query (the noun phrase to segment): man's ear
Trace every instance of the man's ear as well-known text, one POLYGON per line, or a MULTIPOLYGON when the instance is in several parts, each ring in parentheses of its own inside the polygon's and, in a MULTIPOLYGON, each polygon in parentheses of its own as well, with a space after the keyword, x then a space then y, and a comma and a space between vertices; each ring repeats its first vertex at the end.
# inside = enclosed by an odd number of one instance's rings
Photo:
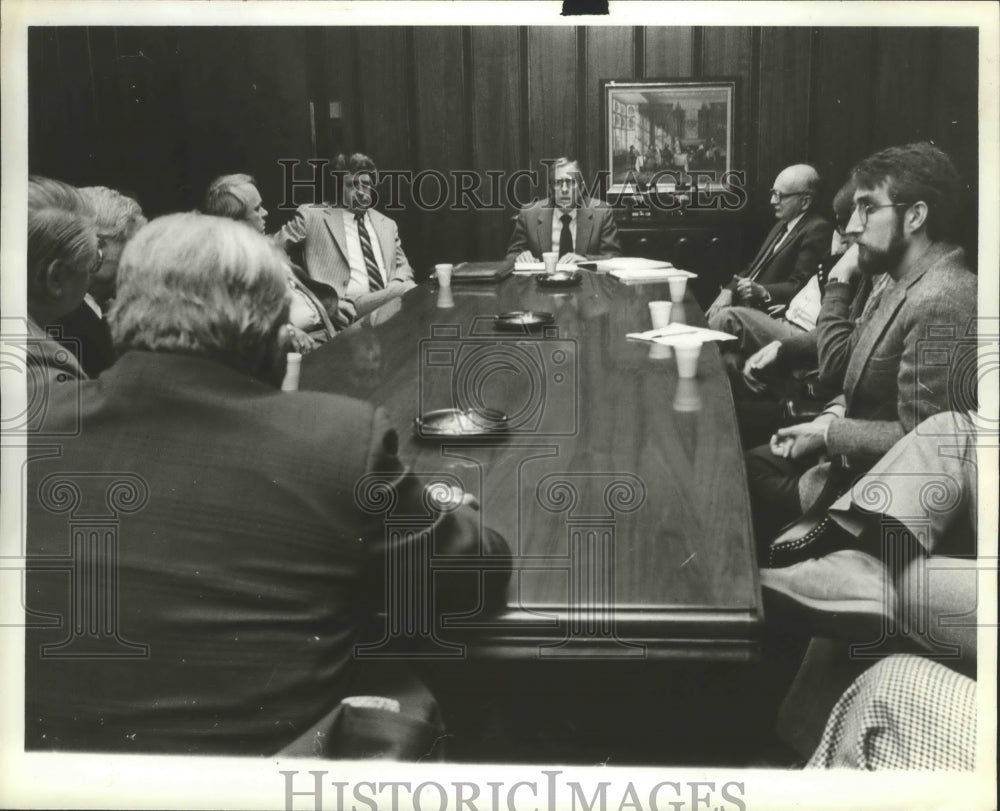
POLYGON ((42 275, 42 286, 44 291, 50 298, 57 299, 61 297, 66 288, 69 274, 69 269, 66 264, 62 259, 53 259, 45 269, 42 275))
POLYGON ((909 233, 913 233, 922 228, 926 225, 928 213, 928 208, 926 203, 922 201, 917 201, 908 208, 904 216, 904 220, 905 226, 909 233))

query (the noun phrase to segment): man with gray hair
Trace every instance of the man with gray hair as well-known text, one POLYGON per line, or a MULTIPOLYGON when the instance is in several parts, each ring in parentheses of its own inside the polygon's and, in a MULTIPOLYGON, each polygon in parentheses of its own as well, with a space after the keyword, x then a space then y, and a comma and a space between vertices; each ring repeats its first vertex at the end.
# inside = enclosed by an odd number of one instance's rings
POLYGON ((88 289, 83 302, 70 313, 57 320, 57 324, 62 327, 62 342, 77 358, 88 376, 95 377, 114 363, 116 357, 112 345, 110 331, 104 319, 105 313, 115 295, 118 264, 125 244, 146 222, 139 202, 128 196, 109 187, 81 187, 80 192, 93 210, 103 260, 91 277, 88 289))
POLYGON ((833 227, 817 212, 820 178, 815 168, 806 164, 796 164, 783 169, 778 175, 770 192, 770 203, 777 221, 752 261, 722 289, 706 313, 710 326, 714 329, 725 329, 721 317, 727 308, 736 305, 766 309, 771 306, 788 303, 815 272, 820 260, 826 255, 831 242, 833 227))
MULTIPOLYGON (((238 222, 189 212, 154 219, 133 238, 121 257, 117 297, 108 318, 120 360, 98 380, 82 382, 78 398, 55 398, 50 408, 56 429, 65 429, 61 457, 32 459, 27 474, 27 610, 63 619, 62 623, 36 623, 26 630, 25 748, 124 752, 274 755, 297 745, 321 757, 340 732, 334 721, 343 698, 374 695, 353 654, 361 626, 387 605, 386 592, 431 583, 431 555, 461 558, 472 570, 435 577, 425 610, 466 611, 503 602, 510 554, 502 537, 483 527, 473 499, 453 489, 442 499, 439 475, 428 481, 404 467, 397 455, 398 439, 384 411, 364 402, 317 392, 281 392, 289 296, 282 254, 266 239, 238 222), (397 533, 358 493, 366 486, 379 488, 379 496, 403 514, 424 517, 419 531, 397 533), (66 552, 69 502, 79 505, 83 516, 114 514, 114 530, 87 533, 66 552), (74 589, 51 561, 67 561, 80 573, 74 589), (56 646, 70 655, 47 655, 56 646), (105 579, 83 576, 99 570, 105 579)), ((413 728, 401 698, 363 716, 393 729, 413 728)))
POLYGON ((533 203, 521 209, 516 217, 514 230, 507 251, 507 258, 520 262, 540 261, 542 252, 558 251, 560 263, 574 263, 601 258, 621 256, 612 209, 600 200, 584 199, 579 161, 566 157, 561 157, 552 162, 549 199, 533 203))
MULTIPOLYGON (((289 332, 293 348, 299 352, 305 352, 333 337, 337 331, 348 326, 357 315, 352 303, 340 298, 334 287, 309 278, 307 274, 289 260, 286 264, 286 274, 291 296, 289 318, 289 332)), ((203 207, 205 214, 225 217, 244 223, 260 234, 265 234, 267 213, 254 178, 247 174, 231 174, 218 177, 209 185, 203 207)))
MULTIPOLYGON (((58 321, 79 306, 87 291, 91 277, 103 263, 103 257, 90 206, 78 190, 62 182, 32 175, 29 179, 28 206, 27 282, 26 288, 27 320, 26 362, 28 367, 41 370, 42 375, 28 375, 29 382, 46 380, 50 384, 58 380, 86 378, 86 374, 74 357, 70 356, 50 336, 49 327, 59 334, 58 321)), ((42 396, 47 398, 51 392, 47 390, 42 396)))

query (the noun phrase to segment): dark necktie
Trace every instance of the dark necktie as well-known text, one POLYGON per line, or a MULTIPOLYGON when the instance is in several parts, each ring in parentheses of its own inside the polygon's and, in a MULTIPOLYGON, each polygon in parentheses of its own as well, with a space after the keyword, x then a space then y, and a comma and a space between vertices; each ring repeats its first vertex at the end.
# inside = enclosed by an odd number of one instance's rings
POLYGON ((570 229, 571 215, 564 213, 561 217, 562 226, 559 247, 559 255, 560 257, 573 252, 573 243, 572 234, 570 229))
POLYGON ((786 228, 780 228, 771 238, 766 246, 759 253, 757 262, 753 265, 750 271, 747 275, 751 280, 755 280, 762 270, 772 257, 775 249, 786 232, 786 228))
POLYGON ((378 291, 384 289, 384 283, 376 261, 371 240, 364 222, 365 213, 361 212, 354 215, 357 223, 358 233, 368 277, 370 291, 378 291))

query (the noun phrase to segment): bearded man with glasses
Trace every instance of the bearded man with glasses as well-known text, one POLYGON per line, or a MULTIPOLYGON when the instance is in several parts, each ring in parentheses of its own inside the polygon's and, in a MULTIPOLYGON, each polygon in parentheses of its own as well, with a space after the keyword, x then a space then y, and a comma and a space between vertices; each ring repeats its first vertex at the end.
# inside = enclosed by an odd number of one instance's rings
MULTIPOLYGON (((961 183, 951 159, 936 146, 925 142, 889 148, 869 157, 854 167, 854 208, 846 232, 856 240, 857 262, 844 276, 832 275, 824 296, 853 297, 852 277, 885 275, 885 284, 874 286, 851 338, 842 392, 814 421, 779 429, 768 444, 750 451, 746 457, 755 531, 759 549, 764 551, 781 526, 811 509, 819 509, 857 474, 864 473, 900 439, 928 418, 945 411, 975 410, 977 374, 962 374, 962 370, 975 369, 975 339, 969 339, 977 312, 977 279, 967 268, 963 250, 947 241, 959 204, 961 183), (833 464, 847 473, 831 479, 833 464)), ((813 557, 807 542, 801 545, 802 558, 813 557)))

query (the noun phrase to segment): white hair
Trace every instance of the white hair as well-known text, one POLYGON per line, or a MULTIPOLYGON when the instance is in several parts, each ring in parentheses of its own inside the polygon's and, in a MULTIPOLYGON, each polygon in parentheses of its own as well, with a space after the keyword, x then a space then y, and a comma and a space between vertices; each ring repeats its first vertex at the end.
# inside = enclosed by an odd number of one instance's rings
POLYGON ((288 288, 281 254, 268 240, 238 222, 191 212, 160 217, 139 230, 125 248, 119 264, 117 297, 108 317, 114 342, 120 353, 132 349, 203 355, 256 376, 274 361, 279 329, 287 322, 288 288))

